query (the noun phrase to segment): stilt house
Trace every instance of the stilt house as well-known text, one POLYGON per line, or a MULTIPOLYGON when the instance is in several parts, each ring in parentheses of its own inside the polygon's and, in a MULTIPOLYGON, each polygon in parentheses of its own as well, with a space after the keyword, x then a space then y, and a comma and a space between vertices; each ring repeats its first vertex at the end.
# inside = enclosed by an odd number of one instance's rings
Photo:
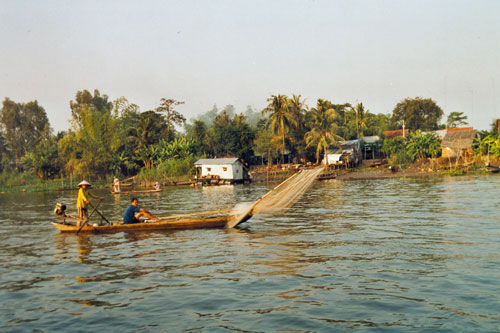
POLYGON ((249 168, 239 159, 234 157, 228 158, 200 159, 195 163, 196 171, 196 180, 214 180, 214 183, 222 183, 227 184, 240 183, 250 180, 249 168))
POLYGON ((441 143, 442 153, 442 157, 450 158, 457 157, 469 156, 473 155, 473 146, 472 148, 473 139, 476 135, 477 132, 471 126, 466 128, 449 128, 443 138, 441 143))

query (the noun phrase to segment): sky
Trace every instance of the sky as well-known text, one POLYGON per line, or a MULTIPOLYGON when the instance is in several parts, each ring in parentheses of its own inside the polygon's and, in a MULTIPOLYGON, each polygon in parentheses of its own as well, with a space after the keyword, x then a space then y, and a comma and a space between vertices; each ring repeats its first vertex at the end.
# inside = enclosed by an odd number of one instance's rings
POLYGON ((55 132, 70 128, 70 101, 75 99, 76 91, 97 89, 112 100, 123 96, 146 112, 159 106, 161 98, 172 98, 186 103, 177 108, 188 120, 210 110, 216 105, 220 109, 230 104, 239 112, 245 112, 249 105, 258 112, 268 104, 267 99, 274 94, 301 94, 311 108, 320 97, 336 104, 362 102, 370 112, 390 114, 397 103, 409 97, 432 98, 444 111, 443 123, 450 112, 464 112, 470 124, 478 129, 489 129, 493 120, 500 117, 500 1, 390 0, 345 1, 337 0, 225 0, 133 1, 119 0, 78 1, 0 0, 0 96, 21 103, 37 100, 45 109, 55 132))

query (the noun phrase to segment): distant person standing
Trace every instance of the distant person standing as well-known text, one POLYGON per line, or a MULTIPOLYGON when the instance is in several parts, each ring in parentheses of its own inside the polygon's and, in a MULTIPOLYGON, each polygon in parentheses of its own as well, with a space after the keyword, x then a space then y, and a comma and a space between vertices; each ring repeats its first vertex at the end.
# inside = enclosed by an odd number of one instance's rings
POLYGON ((138 203, 139 203, 137 198, 133 198, 132 197, 130 206, 126 209, 123 216, 123 220, 124 224, 129 224, 140 223, 141 221, 139 218, 143 216, 147 218, 155 221, 159 223, 160 219, 156 218, 152 213, 146 210, 139 207, 138 203))
POLYGON ((120 182, 118 178, 116 177, 114 177, 113 186, 113 190, 114 192, 118 192, 122 191, 120 189, 120 182))
POLYGON ((82 222, 88 221, 89 217, 88 216, 88 209, 87 205, 90 205, 89 196, 98 199, 102 199, 102 197, 97 196, 88 191, 91 186, 91 184, 84 180, 78 184, 79 189, 78 193, 77 202, 78 218, 77 225, 79 228, 82 222))

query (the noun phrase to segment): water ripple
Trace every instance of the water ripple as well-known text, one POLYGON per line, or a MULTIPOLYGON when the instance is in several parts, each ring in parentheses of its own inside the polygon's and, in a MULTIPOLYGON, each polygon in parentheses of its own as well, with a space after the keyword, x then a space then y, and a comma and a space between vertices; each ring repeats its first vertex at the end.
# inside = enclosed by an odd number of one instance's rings
MULTIPOLYGON (((60 234, 50 226, 48 217, 55 201, 74 202, 76 193, 2 194, 0 216, 0 330, 5 331, 72 331, 76 330, 171 331, 231 331, 252 332, 279 331, 318 332, 344 330, 489 331, 500 330, 500 267, 499 182, 496 176, 417 179, 391 179, 347 182, 333 181, 318 183, 293 207, 277 215, 257 215, 238 230, 196 230, 86 235, 60 234), (18 211, 26 212, 18 219, 18 211)), ((255 200, 274 184, 264 185, 214 187, 198 189, 178 188, 141 198, 141 204, 161 215, 228 208, 237 203, 255 200)), ((128 196, 111 196, 103 191, 102 213, 117 220, 128 203, 128 196)))

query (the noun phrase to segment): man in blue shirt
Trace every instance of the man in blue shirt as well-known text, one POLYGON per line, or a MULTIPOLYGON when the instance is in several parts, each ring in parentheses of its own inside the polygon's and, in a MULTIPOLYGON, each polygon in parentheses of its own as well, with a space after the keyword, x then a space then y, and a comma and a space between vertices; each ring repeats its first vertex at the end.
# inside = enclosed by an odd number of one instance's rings
POLYGON ((140 217, 143 216, 151 220, 158 222, 161 220, 157 218, 154 215, 148 211, 143 209, 138 206, 138 199, 136 198, 132 198, 131 200, 131 204, 125 211, 123 217, 124 224, 130 224, 139 223, 141 222, 140 217))

